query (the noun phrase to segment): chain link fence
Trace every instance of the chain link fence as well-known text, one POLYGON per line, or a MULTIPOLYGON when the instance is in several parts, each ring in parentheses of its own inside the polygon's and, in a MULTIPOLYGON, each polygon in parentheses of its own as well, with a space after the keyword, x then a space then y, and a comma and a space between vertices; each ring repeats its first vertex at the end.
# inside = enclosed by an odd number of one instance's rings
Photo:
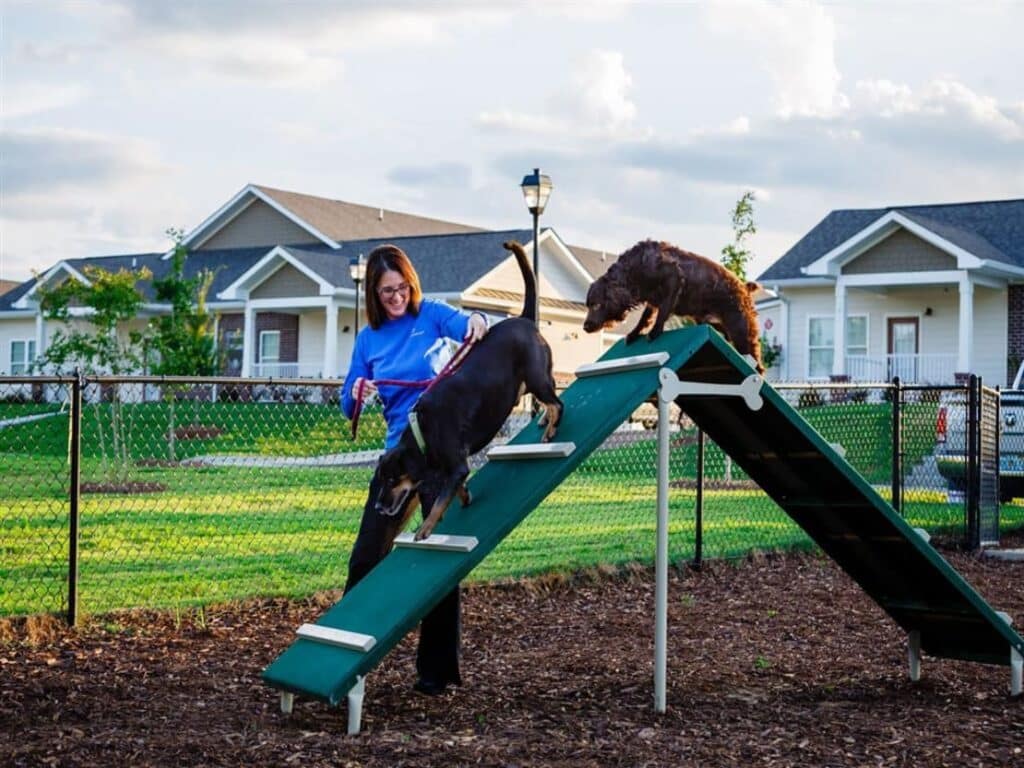
MULTIPOLYGON (((260 595, 298 596, 343 585, 367 489, 386 432, 379 408, 364 411, 356 439, 337 405, 341 381, 220 379, 4 378, 0 383, 0 616, 53 612, 97 614, 132 607, 181 608, 260 595)), ((654 561, 656 512, 656 408, 646 403, 544 501, 470 576, 477 581, 654 561)), ((965 499, 941 472, 935 459, 938 396, 930 391, 878 386, 785 384, 776 388, 886 498, 893 498, 910 524, 957 540, 965 536, 965 499), (898 435, 900 461, 894 464, 894 434, 898 435)), ((670 468, 670 557, 675 561, 743 556, 754 550, 811 548, 810 539, 673 405, 670 468)), ((1003 506, 1004 525, 1024 525, 1024 507, 1003 506)), ((515 413, 496 440, 506 441, 526 417, 515 413)))

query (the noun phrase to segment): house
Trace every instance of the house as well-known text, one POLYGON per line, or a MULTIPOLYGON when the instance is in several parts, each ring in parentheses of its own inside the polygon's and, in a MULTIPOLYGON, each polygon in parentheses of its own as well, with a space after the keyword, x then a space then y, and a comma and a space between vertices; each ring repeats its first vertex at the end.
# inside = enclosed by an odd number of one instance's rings
POLYGON ((757 279, 776 296, 758 303, 762 330, 771 342, 781 345, 781 361, 770 374, 780 380, 888 381, 897 375, 904 383, 951 383, 973 372, 990 385, 1005 385, 1024 356, 1024 199, 832 211, 757 279))
MULTIPOLYGON (((349 262, 389 241, 404 249, 417 267, 425 295, 465 308, 482 310, 495 318, 521 312, 524 286, 513 256, 501 244, 515 238, 532 253, 532 229, 496 231, 249 184, 184 237, 187 250, 186 276, 210 269, 215 275, 206 303, 215 316, 215 334, 227 375, 296 378, 343 377, 358 327, 364 322, 349 262)), ((565 244, 553 229, 543 228, 539 237, 541 331, 553 349, 557 376, 567 379, 578 365, 595 359, 610 340, 582 333, 583 302, 589 283, 611 263, 601 252, 565 244)), ((0 374, 26 375, 54 330, 39 310, 36 289, 68 279, 87 281, 85 266, 94 265, 110 270, 147 267, 156 279, 169 272, 170 252, 64 259, 0 297, 0 374)), ((150 281, 139 285, 146 299, 135 329, 170 309, 155 301, 150 281)))

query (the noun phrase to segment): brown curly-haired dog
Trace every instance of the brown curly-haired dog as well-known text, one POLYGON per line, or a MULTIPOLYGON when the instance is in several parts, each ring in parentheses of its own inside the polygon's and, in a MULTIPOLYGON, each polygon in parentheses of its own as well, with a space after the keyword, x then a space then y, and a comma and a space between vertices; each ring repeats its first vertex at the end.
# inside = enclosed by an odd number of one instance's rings
POLYGON ((740 353, 754 357, 758 373, 764 373, 756 312, 751 295, 758 287, 756 283, 745 283, 718 263, 664 242, 644 240, 625 251, 605 274, 591 284, 586 299, 588 311, 583 327, 588 333, 620 323, 629 311, 641 304, 645 304, 639 323, 626 336, 626 343, 632 343, 655 318, 647 338, 653 340, 660 335, 669 316, 674 314, 712 325, 726 337, 740 353))

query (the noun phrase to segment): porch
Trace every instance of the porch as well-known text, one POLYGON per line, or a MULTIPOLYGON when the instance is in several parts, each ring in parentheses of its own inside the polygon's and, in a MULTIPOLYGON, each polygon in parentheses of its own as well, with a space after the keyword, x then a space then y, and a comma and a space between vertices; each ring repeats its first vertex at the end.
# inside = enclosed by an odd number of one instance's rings
POLYGON ((957 355, 952 353, 946 354, 921 354, 904 353, 898 354, 864 355, 846 355, 845 360, 845 372, 851 382, 890 382, 897 376, 905 384, 955 384, 955 374, 957 370, 957 355))

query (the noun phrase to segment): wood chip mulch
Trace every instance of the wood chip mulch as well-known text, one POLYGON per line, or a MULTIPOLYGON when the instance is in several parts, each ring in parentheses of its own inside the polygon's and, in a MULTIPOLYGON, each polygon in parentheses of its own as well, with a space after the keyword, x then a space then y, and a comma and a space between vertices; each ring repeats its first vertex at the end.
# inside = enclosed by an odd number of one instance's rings
MULTIPOLYGON (((261 683, 260 672, 292 640, 296 627, 319 616, 337 594, 304 601, 262 600, 180 614, 137 612, 94 620, 76 631, 44 617, 0 626, 0 766, 15 766, 768 766, 1024 766, 1024 698, 1009 698, 1009 668, 925 657, 921 682, 907 679, 906 638, 895 624, 832 562, 817 555, 756 556, 740 564, 709 563, 699 573, 681 566, 670 580, 668 712, 653 712, 653 574, 641 568, 467 589, 464 603, 464 686, 437 698, 412 693, 414 644, 408 637, 368 679, 362 734, 347 737, 345 710, 298 697, 291 717, 280 714, 278 694, 261 683)), ((1024 627, 1024 565, 950 551, 942 553, 995 608, 1011 613, 1016 627, 1024 627)), ((1020 532, 1003 545, 1024 547, 1020 532)))

